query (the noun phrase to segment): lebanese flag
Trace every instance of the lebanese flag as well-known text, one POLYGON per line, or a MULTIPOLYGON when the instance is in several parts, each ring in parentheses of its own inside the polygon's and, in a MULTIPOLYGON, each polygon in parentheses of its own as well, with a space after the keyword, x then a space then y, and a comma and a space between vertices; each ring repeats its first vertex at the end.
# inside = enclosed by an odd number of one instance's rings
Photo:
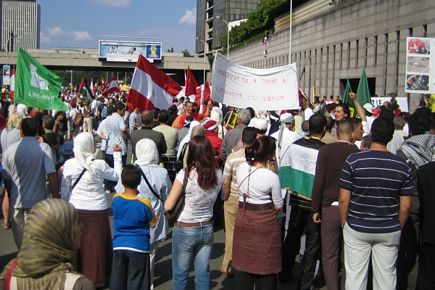
POLYGON ((185 73, 185 95, 188 96, 192 95, 196 95, 196 90, 198 86, 198 84, 192 72, 189 67, 188 67, 185 73))
POLYGON ((211 90, 209 82, 207 81, 205 84, 204 90, 203 93, 203 103, 202 101, 203 105, 205 103, 206 105, 211 97, 211 90))
POLYGON ((10 84, 10 88, 9 92, 10 91, 9 95, 12 101, 14 97, 14 91, 15 75, 15 68, 12 68, 11 71, 10 84))
POLYGON ((95 95, 96 91, 95 92, 95 87, 94 83, 93 78, 91 78, 90 85, 90 91, 92 95, 95 95))
POLYGON ((299 101, 301 108, 304 101, 305 100, 309 100, 307 96, 304 93, 300 87, 298 89, 299 101))
POLYGON ((151 110, 155 107, 161 109, 168 109, 173 103, 173 96, 176 96, 181 90, 181 86, 171 78, 148 61, 143 55, 139 55, 136 65, 131 84, 127 102, 135 107, 138 107, 141 111, 146 110, 151 110))
POLYGON ((116 93, 120 93, 120 89, 119 89, 117 80, 114 77, 110 79, 102 89, 102 95, 104 96, 108 96, 109 94, 116 93))
POLYGON ((80 94, 84 97, 90 102, 92 102, 93 98, 91 91, 88 86, 87 83, 83 77, 82 79, 79 88, 79 90, 80 94))

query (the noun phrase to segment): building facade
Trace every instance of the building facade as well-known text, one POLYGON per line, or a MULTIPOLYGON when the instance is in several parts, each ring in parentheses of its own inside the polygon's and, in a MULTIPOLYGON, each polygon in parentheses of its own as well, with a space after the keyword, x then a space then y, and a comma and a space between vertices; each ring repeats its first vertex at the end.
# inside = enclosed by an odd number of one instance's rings
POLYGON ((249 13, 255 10, 264 0, 197 0, 196 44, 196 53, 206 53, 222 47, 221 40, 221 36, 227 32, 228 27, 232 22, 236 22, 247 18, 249 13))
POLYGON ((1 37, 0 42, 1 46, 0 49, 7 51, 15 51, 19 48, 28 49, 36 49, 40 48, 40 7, 36 0, 3 0, 1 3, 1 37))
MULTIPOLYGON (((410 100, 410 107, 415 109, 420 95, 405 93, 406 45, 406 37, 435 37, 435 0, 311 0, 293 8, 291 50, 291 62, 297 63, 300 86, 307 94, 325 96, 343 94, 346 79, 350 79, 355 90, 362 70, 366 70, 372 95, 385 96, 393 93, 399 96, 408 96, 410 100)), ((271 35, 268 56, 263 58, 261 43, 256 43, 230 52, 230 60, 235 63, 257 68, 273 67, 289 64, 289 12, 275 19, 275 32, 271 35)))

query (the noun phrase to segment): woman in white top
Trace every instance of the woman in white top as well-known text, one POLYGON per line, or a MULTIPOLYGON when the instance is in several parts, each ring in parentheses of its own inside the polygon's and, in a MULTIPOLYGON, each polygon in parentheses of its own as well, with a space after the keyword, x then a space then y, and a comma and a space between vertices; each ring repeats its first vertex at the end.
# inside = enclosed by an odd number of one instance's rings
POLYGON ((278 215, 283 203, 280 186, 279 178, 274 172, 268 169, 275 155, 275 140, 268 136, 261 136, 249 147, 245 149, 246 162, 241 164, 236 173, 239 190, 239 207, 236 218, 233 241, 233 258, 231 266, 234 271, 236 289, 254 289, 254 284, 256 289, 276 289, 277 281, 277 275, 281 270, 281 235, 278 215))
POLYGON ((194 136, 189 143, 189 153, 187 159, 187 167, 178 173, 169 196, 164 205, 166 211, 172 210, 181 195, 185 176, 187 173, 187 181, 185 191, 185 204, 177 221, 174 226, 172 238, 172 269, 173 277, 172 290, 178 290, 187 289, 187 285, 190 265, 191 261, 194 260, 195 272, 195 290, 206 290, 210 289, 210 278, 209 263, 213 242, 213 206, 217 196, 220 191, 223 181, 222 172, 218 169, 218 165, 214 155, 210 141, 204 136, 194 136))
MULTIPOLYGON (((153 289, 153 285, 155 258, 159 242, 167 238, 168 230, 168 224, 163 214, 163 203, 166 199, 172 187, 172 185, 167 170, 159 166, 159 153, 155 142, 146 138, 139 141, 136 145, 135 151, 137 158, 135 165, 139 167, 157 196, 153 193, 147 183, 142 176, 141 182, 138 188, 139 193, 139 197, 148 199, 151 203, 154 211, 158 219, 156 226, 150 229, 150 273, 151 289, 153 289)), ((122 192, 125 190, 120 180, 116 188, 116 192, 122 192)))
POLYGON ((78 261, 78 270, 91 280, 97 288, 106 286, 106 275, 110 274, 111 266, 112 249, 111 234, 109 220, 109 205, 103 185, 104 179, 118 182, 118 176, 122 169, 120 146, 115 146, 114 151, 115 169, 111 168, 104 160, 95 159, 95 145, 92 133, 85 132, 77 135, 74 139, 74 158, 67 160, 64 165, 61 192, 62 198, 68 200, 77 210, 80 221, 83 226, 78 261))

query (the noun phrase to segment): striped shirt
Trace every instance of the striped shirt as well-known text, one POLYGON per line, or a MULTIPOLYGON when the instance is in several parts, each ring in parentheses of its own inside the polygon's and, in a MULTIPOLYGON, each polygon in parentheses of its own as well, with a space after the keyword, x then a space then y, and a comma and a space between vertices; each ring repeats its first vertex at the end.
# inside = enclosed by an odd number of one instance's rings
POLYGON ((223 174, 224 177, 231 178, 231 184, 230 195, 236 197, 238 197, 239 192, 236 173, 239 166, 241 164, 246 161, 245 154, 245 149, 241 149, 237 151, 230 154, 226 160, 224 169, 223 174))
POLYGON ((351 194, 347 222, 351 228, 360 232, 375 233, 385 233, 394 232, 400 230, 399 216, 400 202, 400 196, 414 195, 414 189, 411 179, 411 171, 409 167, 403 160, 389 152, 371 150, 352 154, 346 159, 340 180, 340 186, 345 189, 350 190, 351 194))

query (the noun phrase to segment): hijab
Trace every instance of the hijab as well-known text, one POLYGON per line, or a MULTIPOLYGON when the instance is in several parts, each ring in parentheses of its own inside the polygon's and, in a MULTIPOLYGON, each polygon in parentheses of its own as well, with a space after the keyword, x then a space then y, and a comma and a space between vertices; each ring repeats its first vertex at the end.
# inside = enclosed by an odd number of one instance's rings
POLYGON ((189 142, 190 142, 191 137, 193 128, 198 125, 200 125, 201 124, 197 121, 192 121, 190 124, 189 130, 185 137, 182 139, 180 143, 178 149, 179 147, 177 154, 177 160, 179 159, 181 154, 183 150, 184 145, 189 142))
POLYGON ((87 169, 88 171, 93 172, 91 165, 91 161, 95 158, 95 148, 93 136, 90 132, 85 132, 77 135, 74 139, 74 146, 73 150, 75 158, 81 166, 87 169))
POLYGON ((157 147, 155 143, 155 142, 150 139, 145 138, 137 142, 135 150, 137 159, 135 163, 141 166, 144 166, 152 164, 158 164, 159 162, 159 155, 157 147))
MULTIPOLYGON (((24 230, 23 243, 17 257, 17 265, 12 275, 17 278, 18 289, 30 289, 34 290, 45 289, 63 289, 65 281, 65 272, 76 272, 74 266, 74 261, 75 255, 74 251, 78 222, 78 217, 74 208, 71 204, 59 199, 49 199, 37 203, 31 210, 28 216, 24 230)), ((2 273, 2 280, 9 267, 8 265, 2 273)))

